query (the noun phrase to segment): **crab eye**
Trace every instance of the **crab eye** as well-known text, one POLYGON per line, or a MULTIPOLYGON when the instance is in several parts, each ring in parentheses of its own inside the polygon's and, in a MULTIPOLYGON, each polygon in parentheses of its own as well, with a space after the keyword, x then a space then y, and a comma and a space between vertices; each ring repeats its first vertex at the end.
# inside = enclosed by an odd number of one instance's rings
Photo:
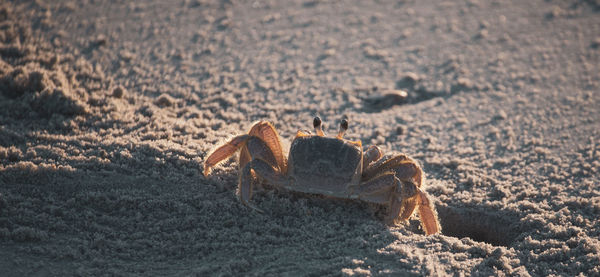
POLYGON ((313 121, 313 126, 314 128, 318 128, 321 124, 322 122, 320 118, 321 117, 316 116, 313 121))
POLYGON ((344 131, 348 129, 348 120, 345 118, 341 120, 340 125, 341 129, 345 130, 344 131))

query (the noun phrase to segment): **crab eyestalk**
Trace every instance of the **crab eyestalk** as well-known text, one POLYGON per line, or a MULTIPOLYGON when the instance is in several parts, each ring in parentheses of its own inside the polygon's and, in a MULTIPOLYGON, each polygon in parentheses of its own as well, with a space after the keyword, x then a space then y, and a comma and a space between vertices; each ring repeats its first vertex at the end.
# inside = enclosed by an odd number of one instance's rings
POLYGON ((324 132, 322 130, 322 125, 321 127, 322 122, 320 118, 321 117, 316 116, 313 121, 313 125, 315 129, 316 134, 319 136, 324 136, 324 132))
POLYGON ((338 132, 337 137, 338 139, 342 139, 345 133, 348 128, 348 120, 344 118, 344 119, 341 120, 340 124, 340 128, 338 132))

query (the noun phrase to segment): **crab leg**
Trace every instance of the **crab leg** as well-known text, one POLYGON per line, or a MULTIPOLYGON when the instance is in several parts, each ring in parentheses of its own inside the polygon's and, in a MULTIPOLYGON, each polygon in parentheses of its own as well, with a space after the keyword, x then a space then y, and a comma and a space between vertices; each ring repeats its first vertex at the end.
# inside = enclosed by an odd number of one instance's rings
POLYGON ((389 211, 388 220, 393 223, 403 209, 402 203, 398 196, 397 192, 399 188, 400 180, 394 176, 394 172, 388 172, 366 181, 360 184, 353 192, 360 200, 381 204, 389 203, 389 211))
POLYGON ((252 182, 252 170, 260 177, 266 180, 270 184, 274 185, 283 186, 288 183, 287 181, 283 174, 282 174, 274 168, 269 163, 262 159, 258 158, 255 158, 247 164, 242 170, 240 177, 238 189, 239 193, 240 201, 244 204, 257 211, 262 212, 262 210, 256 207, 249 202, 252 196, 253 185, 252 182))
MULTIPOLYGON (((407 156, 402 154, 388 159, 381 159, 376 163, 366 169, 362 176, 363 180, 368 180, 381 172, 387 171, 391 171, 395 172, 395 176, 407 183, 406 181, 414 180, 417 188, 421 186, 422 180, 422 172, 419 166, 411 159, 407 156)), ((417 204, 417 199, 413 197, 403 197, 402 202, 402 211, 399 217, 403 220, 408 220, 416 208, 417 204)), ((370 152, 374 152, 377 150, 371 150, 372 148, 367 149, 367 158, 369 158, 370 152)))
POLYGON ((403 199, 402 204, 404 208, 402 213, 399 216, 401 220, 405 221, 409 219, 411 217, 415 210, 417 205, 417 201, 416 197, 412 197, 412 198, 403 199))
MULTIPOLYGON (((277 166, 281 169, 282 172, 286 172, 287 166, 287 162, 284 156, 282 146, 279 135, 274 127, 271 123, 264 121, 259 121, 258 123, 254 124, 248 133, 249 135, 258 137, 263 141, 271 151, 276 161, 277 166)), ((241 169, 252 159, 250 153, 246 147, 244 147, 240 155, 240 159, 239 163, 241 169)))
POLYGON ((393 172, 388 172, 380 175, 376 177, 359 184, 353 191, 353 195, 356 195, 360 199, 369 201, 377 203, 385 203, 388 199, 377 201, 371 199, 368 197, 373 195, 373 194, 382 192, 382 190, 389 190, 395 188, 400 181, 395 177, 393 172))
POLYGON ((418 207, 418 211, 421 224, 427 235, 435 234, 440 232, 441 228, 437 218, 437 214, 433 205, 426 193, 420 189, 419 189, 417 184, 411 181, 403 182, 403 191, 402 193, 403 197, 401 205, 402 207, 402 211, 399 215, 399 219, 404 221, 408 220, 413 213, 416 207, 418 207))
POLYGON ((274 167, 276 171, 281 171, 276 157, 272 150, 269 146, 265 141, 258 137, 252 137, 247 141, 245 147, 249 154, 252 159, 259 159, 263 160, 274 167))
POLYGON ((241 170, 240 178, 238 184, 238 194, 241 202, 249 207, 262 213, 263 211, 250 203, 249 201, 252 197, 253 185, 252 183, 253 177, 252 173, 253 167, 257 167, 257 164, 262 163, 267 163, 259 159, 254 159, 245 165, 241 170))
POLYGON ((390 200, 389 214, 385 220, 393 225, 397 225, 399 223, 397 220, 399 214, 401 214, 404 209, 405 206, 403 204, 402 199, 400 199, 395 195, 394 194, 390 200))
POLYGON ((433 206, 426 193, 420 190, 419 190, 417 195, 419 210, 419 214, 423 229, 424 229, 427 235, 434 234, 440 232, 441 228, 439 223, 437 219, 437 214, 433 206))
POLYGON ((269 122, 259 121, 251 128, 248 134, 240 135, 235 137, 223 145, 217 148, 209 155, 204 164, 204 175, 208 176, 212 168, 222 161, 234 154, 237 150, 241 149, 239 161, 240 169, 253 158, 252 157, 246 146, 246 142, 252 137, 256 137, 260 139, 265 143, 276 160, 276 164, 282 171, 286 172, 287 162, 283 155, 283 151, 279 137, 275 129, 269 122))
POLYGON ((231 140, 225 144, 215 149, 208 157, 204 163, 204 168, 203 172, 205 176, 209 175, 212 167, 216 166, 219 163, 232 155, 240 148, 245 145, 246 141, 252 136, 246 135, 241 135, 235 137, 231 140))
POLYGON ((380 173, 380 172, 393 171, 396 173, 396 177, 402 180, 414 180, 419 188, 422 182, 422 171, 418 164, 406 155, 401 154, 392 158, 384 160, 385 161, 375 163, 374 165, 366 169, 362 176, 364 181, 372 178, 380 173))
MULTIPOLYGON (((420 190, 423 180, 423 174, 419 165, 413 160, 405 155, 400 155, 389 158, 382 158, 363 172, 362 180, 367 180, 367 182, 374 178, 380 178, 377 176, 383 172, 393 172, 394 176, 402 182, 402 188, 399 198, 396 193, 390 201, 390 212, 389 217, 393 222, 397 219, 404 221, 409 219, 418 207, 420 219, 423 228, 427 234, 434 234, 440 232, 440 227, 435 210, 426 193, 420 190)), ((366 159, 373 159, 369 156, 377 154, 375 149, 369 148, 366 152, 366 159)))
MULTIPOLYGON (((397 224, 397 218, 403 221, 408 219, 408 217, 404 218, 403 215, 407 213, 412 214, 415 207, 406 204, 413 203, 416 205, 421 193, 414 182, 410 181, 402 182, 396 177, 394 172, 387 172, 375 177, 360 184, 353 192, 359 199, 370 202, 381 204, 389 203, 389 213, 387 218, 392 224, 397 224), (407 209, 411 209, 408 213, 407 209)), ((430 223, 437 223, 433 214, 433 210, 427 198, 424 199, 428 202, 424 203, 423 213, 426 214, 425 218, 428 218, 427 222, 424 221, 424 228, 428 234, 437 233, 432 226, 438 226, 430 223)))
POLYGON ((252 158, 252 160, 245 164, 240 173, 240 178, 238 184, 238 191, 241 202, 246 205, 260 212, 261 210, 248 203, 252 196, 254 174, 271 184, 278 185, 282 183, 284 179, 283 174, 279 166, 278 166, 276 158, 268 144, 260 138, 254 136, 247 140, 245 147, 252 158))
POLYGON ((367 148, 363 155, 363 169, 367 169, 368 165, 375 161, 379 160, 383 155, 382 151, 381 150, 378 146, 372 145, 367 148))
MULTIPOLYGON (((417 206, 422 227, 427 235, 435 234, 440 232, 441 228, 439 223, 437 219, 437 214, 433 206, 426 193, 415 187, 417 191, 416 195, 412 197, 403 199, 400 203, 396 204, 399 206, 402 206, 397 209, 400 213, 396 214, 397 217, 403 221, 408 220, 414 211, 417 206)), ((392 211, 395 212, 396 208, 395 210, 392 203, 392 211)), ((393 217, 393 213, 390 213, 390 217, 394 218, 393 217)))

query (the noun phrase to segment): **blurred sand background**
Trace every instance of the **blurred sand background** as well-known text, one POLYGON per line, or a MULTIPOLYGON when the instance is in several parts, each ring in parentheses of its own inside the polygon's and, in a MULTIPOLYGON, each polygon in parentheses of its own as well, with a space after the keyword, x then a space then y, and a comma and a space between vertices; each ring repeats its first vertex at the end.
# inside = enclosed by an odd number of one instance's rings
POLYGON ((534 276, 561 275, 600 275, 600 73, 600 3, 596 0, 540 1, 480 0, 458 1, 342 1, 328 0, 272 1, 202 0, 142 1, 102 0, 62 1, 3 1, 0 5, 0 267, 2 276, 105 275, 238 276, 501 275, 534 276), (208 151, 231 136, 244 132, 257 120, 270 120, 288 143, 298 129, 309 129, 314 115, 320 115, 331 135, 344 115, 351 123, 346 137, 381 146, 386 153, 403 152, 419 160, 426 173, 426 190, 434 199, 442 222, 443 234, 425 237, 415 216, 405 226, 389 227, 382 223, 382 210, 364 203, 268 189, 254 193, 253 203, 266 212, 262 215, 242 205, 236 197, 237 165, 234 158, 217 167, 211 176, 205 177, 199 172, 208 151), (404 89, 409 95, 404 104, 369 105, 368 101, 390 89, 404 89))

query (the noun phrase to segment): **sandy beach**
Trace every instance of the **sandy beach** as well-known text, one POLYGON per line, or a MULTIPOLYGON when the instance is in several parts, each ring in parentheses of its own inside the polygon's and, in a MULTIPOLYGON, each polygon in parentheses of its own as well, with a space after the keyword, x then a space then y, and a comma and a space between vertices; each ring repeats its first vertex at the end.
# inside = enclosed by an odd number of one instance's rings
POLYGON ((0 276, 562 276, 599 276, 600 270, 600 4, 598 0, 566 1, 454 1, 222 0, 154 0, 8 1, 0 4, 0 276), (311 130, 314 116, 322 118, 326 134, 336 135, 341 118, 348 118, 349 128, 344 138, 380 147, 386 154, 405 153, 420 163, 426 176, 422 189, 430 196, 438 212, 442 233, 426 236, 416 213, 404 225, 385 225, 385 206, 265 187, 254 192, 251 201, 263 214, 243 205, 238 198, 238 159, 232 158, 215 167, 211 175, 203 176, 202 169, 210 150, 247 131, 259 119, 273 123, 287 149, 298 130, 311 130))

